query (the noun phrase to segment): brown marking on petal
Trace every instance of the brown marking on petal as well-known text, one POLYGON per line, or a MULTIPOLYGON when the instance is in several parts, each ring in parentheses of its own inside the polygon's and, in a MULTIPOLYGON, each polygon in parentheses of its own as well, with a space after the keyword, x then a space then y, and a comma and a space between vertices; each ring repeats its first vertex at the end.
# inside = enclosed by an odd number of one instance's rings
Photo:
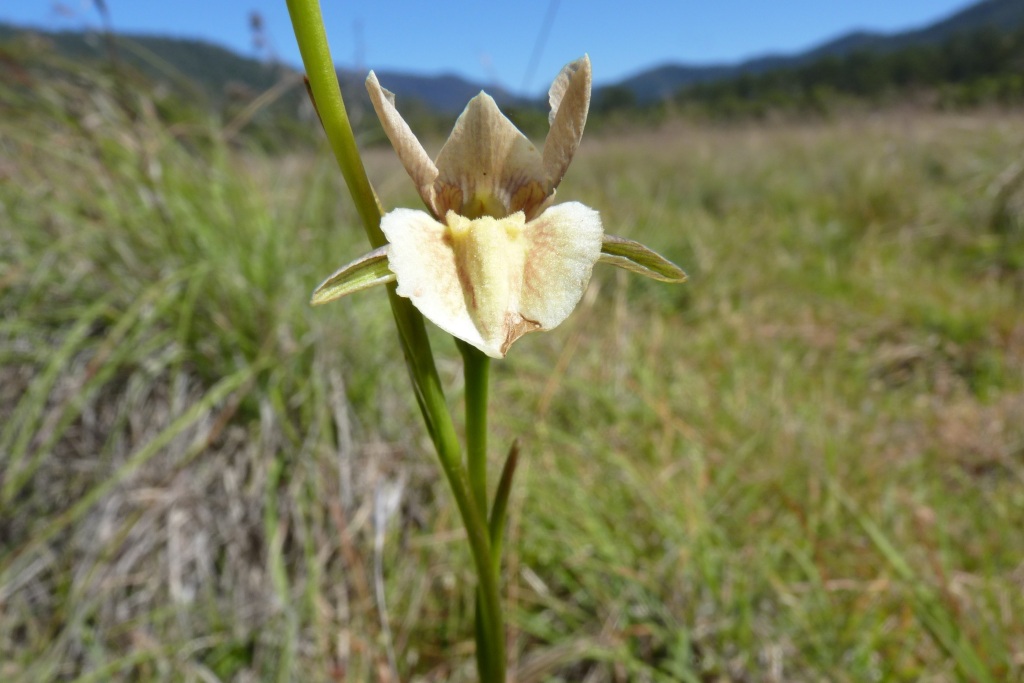
POLYGON ((456 255, 457 274, 461 289, 471 315, 472 316, 477 307, 476 293, 474 285, 468 270, 463 263, 458 262, 460 259, 456 255))
POLYGON ((461 208, 450 202, 448 207, 461 215, 473 218, 486 215, 495 218, 503 218, 518 211, 510 203, 511 195, 528 181, 535 181, 543 185, 548 174, 544 167, 542 155, 534 146, 499 109, 491 96, 482 93, 469 102, 435 162, 439 172, 435 187, 446 184, 458 187, 462 191, 461 208), (488 197, 488 201, 480 203, 474 202, 476 197, 488 197))
POLYGON ((453 184, 437 181, 435 184, 435 204, 437 208, 437 217, 442 218, 446 215, 448 211, 452 211, 462 216, 463 198, 463 193, 460 187, 453 184))
POLYGON ((540 323, 524 318, 517 312, 509 312, 506 315, 504 326, 506 332, 505 337, 500 350, 502 355, 505 355, 512 344, 521 337, 528 333, 541 329, 540 323))
MULTIPOLYGON (((542 262, 535 258, 528 258, 524 264, 523 283, 523 291, 532 297, 542 294, 537 288, 536 283, 544 281, 542 274, 538 273, 542 262)), ((532 254, 541 254, 550 253, 556 249, 553 243, 552 237, 548 231, 542 230, 533 231, 531 248, 532 254)))
POLYGON ((549 194, 541 184, 533 179, 520 184, 512 193, 509 202, 509 213, 514 213, 518 211, 523 211, 529 221, 548 198, 549 194))

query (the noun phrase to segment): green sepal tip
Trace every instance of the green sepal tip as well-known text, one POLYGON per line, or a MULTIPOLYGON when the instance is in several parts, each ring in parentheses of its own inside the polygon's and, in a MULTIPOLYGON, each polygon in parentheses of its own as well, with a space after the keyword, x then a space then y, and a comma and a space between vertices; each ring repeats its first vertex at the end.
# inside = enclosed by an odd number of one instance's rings
POLYGON ((378 285, 394 282, 397 276, 388 267, 387 244, 344 266, 326 279, 314 290, 310 304, 317 305, 327 303, 352 293, 378 285))
POLYGON ((631 240, 606 234, 604 235, 599 262, 607 263, 634 272, 659 281, 671 283, 681 283, 687 280, 686 273, 676 265, 659 254, 639 243, 631 240))

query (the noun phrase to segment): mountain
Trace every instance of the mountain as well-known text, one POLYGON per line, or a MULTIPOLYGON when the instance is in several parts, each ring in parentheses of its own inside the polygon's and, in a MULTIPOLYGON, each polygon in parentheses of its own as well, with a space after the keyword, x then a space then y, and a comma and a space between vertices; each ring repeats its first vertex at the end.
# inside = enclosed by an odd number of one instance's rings
POLYGON ((668 98, 679 90, 688 86, 747 75, 756 75, 777 69, 790 68, 806 65, 824 57, 843 57, 860 51, 889 52, 909 47, 941 43, 958 35, 986 29, 1008 31, 1024 25, 1024 0, 982 0, 946 18, 925 27, 891 34, 863 31, 850 32, 804 52, 793 55, 768 55, 733 64, 699 66, 675 64, 665 64, 637 73, 615 86, 630 90, 638 102, 650 102, 668 98))
MULTIPOLYGON (((118 36, 114 44, 119 58, 152 78, 188 87, 198 86, 209 94, 223 95, 230 83, 241 84, 252 90, 262 91, 272 86, 278 81, 281 71, 272 65, 238 55, 227 49, 204 41, 154 36, 118 36)), ((102 34, 76 31, 47 32, 0 23, 0 42, 31 36, 50 42, 61 56, 73 60, 106 59, 109 54, 109 45, 102 34)))
MULTIPOLYGON (((216 102, 240 88, 257 93, 268 89, 283 78, 297 74, 293 68, 241 56, 225 48, 205 41, 144 35, 118 34, 114 42, 118 58, 153 79, 187 87, 197 86, 216 102)), ((458 114, 469 99, 485 88, 500 105, 527 105, 529 100, 514 95, 499 87, 482 85, 452 74, 429 76, 387 71, 377 72, 380 83, 405 103, 417 102, 432 111, 444 114, 458 114)), ((106 59, 109 55, 109 44, 102 34, 73 31, 50 32, 25 29, 0 22, 0 43, 30 34, 52 42, 57 52, 69 60, 106 59)), ((347 98, 368 104, 363 83, 367 73, 339 69, 339 80, 347 98)))
MULTIPOLYGON (((433 76, 415 75, 390 71, 376 71, 377 77, 383 87, 395 93, 401 102, 415 100, 436 111, 449 114, 458 114, 464 108, 467 101, 484 89, 492 96, 499 105, 524 105, 530 101, 512 94, 499 86, 491 85, 484 86, 452 74, 433 76)), ((366 73, 345 71, 343 81, 357 82, 360 89, 366 73)))
POLYGON ((938 22, 922 28, 889 35, 862 31, 849 34, 829 42, 802 55, 806 62, 824 56, 842 56, 857 50, 890 51, 913 46, 940 43, 960 34, 991 28, 1003 30, 1011 30, 1024 24, 1024 4, 1018 0, 982 0, 938 22))
MULTIPOLYGON (((1024 0, 982 0, 931 25, 899 33, 851 32, 796 55, 768 55, 733 64, 696 65, 664 64, 636 74, 620 82, 595 89, 595 99, 599 102, 603 92, 626 92, 636 103, 649 103, 669 98, 684 87, 806 65, 825 57, 842 57, 862 51, 887 52, 915 46, 941 43, 957 35, 988 28, 1009 31, 1024 25, 1024 0)), ((118 35, 115 42, 119 57, 151 79, 199 88, 216 103, 241 89, 256 93, 263 91, 295 72, 292 68, 240 56, 222 47, 203 41, 139 35, 118 35)), ((485 86, 451 74, 433 76, 394 72, 377 72, 381 85, 395 93, 404 108, 410 106, 449 116, 459 113, 468 99, 484 88, 502 105, 543 107, 543 99, 529 100, 490 85, 485 86)), ((94 33, 33 31, 0 23, 0 43, 32 32, 53 43, 59 54, 72 59, 106 59, 109 47, 102 36, 94 33)), ((354 105, 365 106, 367 101, 362 83, 366 73, 340 71, 341 88, 354 105)))

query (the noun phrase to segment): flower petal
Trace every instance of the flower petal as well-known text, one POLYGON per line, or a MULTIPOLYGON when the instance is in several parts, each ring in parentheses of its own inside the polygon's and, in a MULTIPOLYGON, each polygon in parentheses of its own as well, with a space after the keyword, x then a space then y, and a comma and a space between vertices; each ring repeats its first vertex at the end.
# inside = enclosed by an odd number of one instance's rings
POLYGON ((640 243, 623 238, 605 234, 599 261, 603 263, 608 263, 662 282, 675 283, 685 282, 687 278, 685 272, 673 263, 640 243))
POLYGON ((560 183, 580 143, 589 110, 591 91, 591 65, 588 55, 565 66, 554 81, 549 91, 549 101, 551 108, 549 119, 550 129, 543 148, 543 163, 546 185, 550 192, 560 183))
POLYGON ((389 241, 389 266, 398 279, 397 293, 410 299, 423 315, 448 332, 495 358, 503 357, 512 343, 528 332, 554 328, 570 314, 582 296, 601 250, 602 230, 598 212, 575 202, 549 208, 535 220, 527 223, 522 211, 501 219, 486 216, 472 220, 449 211, 444 225, 422 212, 399 208, 383 217, 381 227, 389 241))
MULTIPOLYGON (((509 336, 518 337, 513 332, 525 324, 515 309, 522 286, 527 253, 524 229, 527 221, 521 211, 501 219, 486 216, 473 220, 452 213, 448 214, 449 238, 455 253, 456 264, 469 312, 485 344, 481 350, 495 357, 502 357, 511 341, 509 336)), ((536 327, 525 323, 531 329, 536 327)))
POLYGON ((528 215, 549 197, 541 155, 530 142, 500 111, 492 98, 482 92, 469 102, 436 160, 439 175, 435 189, 438 216, 450 210, 470 219, 486 215, 500 218, 522 210, 528 215))
POLYGON ((398 284, 397 293, 410 299, 422 314, 442 329, 493 356, 498 355, 498 345, 485 341, 470 311, 471 297, 466 296, 463 279, 460 274, 448 227, 424 212, 407 209, 397 209, 383 216, 381 227, 389 241, 389 267, 396 275, 398 284))
POLYGON ((444 211, 438 212, 434 186, 439 173, 437 168, 396 108, 394 94, 381 87, 375 74, 371 71, 366 80, 366 88, 382 126, 409 175, 413 179, 424 202, 437 215, 443 215, 444 211))
POLYGON ((332 301, 352 293, 378 285, 393 282, 396 278, 388 265, 387 244, 344 266, 326 279, 314 290, 310 304, 319 305, 332 301))
MULTIPOLYGON (((525 230, 527 245, 523 285, 518 304, 518 312, 523 319, 536 325, 536 329, 549 330, 561 323, 577 305, 588 285, 594 265, 600 256, 603 230, 598 212, 577 202, 571 202, 549 207, 536 219, 527 224, 525 230)), ((521 334, 506 341, 505 350, 521 334)))

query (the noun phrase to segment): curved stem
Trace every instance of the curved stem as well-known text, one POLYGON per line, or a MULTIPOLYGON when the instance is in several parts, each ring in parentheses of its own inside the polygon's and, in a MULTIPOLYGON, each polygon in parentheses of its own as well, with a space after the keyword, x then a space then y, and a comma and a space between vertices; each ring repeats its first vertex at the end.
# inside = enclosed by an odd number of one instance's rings
MULTIPOLYGON (((460 462, 459 444, 453 427, 439 432, 438 450, 443 470, 453 492, 469 541, 479 582, 477 593, 477 658, 482 682, 504 683, 506 663, 504 622, 497 575, 489 533, 485 520, 486 508, 481 509, 477 504, 460 462)), ((439 398, 437 393, 431 392, 427 396, 428 405, 433 405, 439 398)), ((450 421, 444 426, 451 427, 450 421)))
POLYGON ((379 227, 382 210, 366 174, 347 114, 329 47, 318 0, 287 0, 287 5, 314 101, 326 134, 370 241, 375 248, 386 244, 386 239, 379 227))
MULTIPOLYGON (((481 681, 504 683, 506 662, 503 617, 487 522, 486 502, 478 506, 461 463, 460 447, 431 350, 422 316, 408 300, 397 295, 394 284, 389 284, 388 294, 416 397, 466 529, 479 581, 478 592, 480 622, 478 647, 484 647, 486 656, 479 659, 481 681)), ((372 246, 381 247, 387 241, 379 227, 383 211, 366 175, 345 108, 326 37, 318 0, 287 0, 288 9, 316 105, 327 136, 372 246)))

